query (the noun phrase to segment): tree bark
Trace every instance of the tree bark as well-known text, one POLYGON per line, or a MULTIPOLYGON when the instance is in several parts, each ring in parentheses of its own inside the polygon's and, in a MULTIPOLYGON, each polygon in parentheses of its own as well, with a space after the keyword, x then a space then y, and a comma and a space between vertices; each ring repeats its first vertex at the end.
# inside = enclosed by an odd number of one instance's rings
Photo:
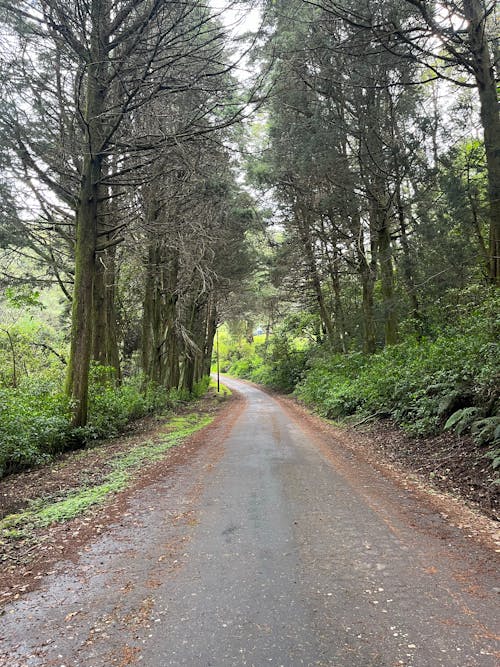
POLYGON ((92 340, 93 300, 95 269, 95 252, 97 236, 96 230, 97 212, 98 184, 101 173, 101 160, 99 155, 86 157, 84 162, 81 191, 76 223, 75 267, 74 288, 72 304, 72 320, 70 353, 67 376, 66 390, 73 404, 72 425, 77 427, 86 425, 88 413, 88 390, 92 340))
POLYGON ((168 389, 177 388, 179 383, 179 349, 175 327, 177 319, 177 292, 178 258, 174 256, 164 258, 164 247, 161 242, 153 238, 149 243, 144 296, 142 335, 142 368, 147 381, 151 381, 168 389))
POLYGON ((217 328, 217 312, 215 294, 210 294, 207 310, 207 316, 206 337, 204 350, 203 371, 203 375, 207 376, 210 375, 214 342, 217 328))
POLYGON ((488 172, 488 188, 490 215, 489 254, 489 279, 492 284, 500 287, 500 116, 494 65, 491 56, 486 36, 486 21, 483 4, 480 0, 464 0, 464 13, 468 23, 469 40, 473 57, 473 66, 477 83, 480 103, 480 113, 484 134, 484 141, 488 172))
POLYGON ((326 306, 319 275, 314 254, 313 243, 307 217, 303 211, 297 209, 295 215, 300 238, 305 255, 309 274, 309 278, 318 304, 320 317, 327 335, 328 344, 333 345, 335 333, 330 314, 326 306))
POLYGON ((121 377, 118 343, 118 335, 116 322, 115 293, 116 272, 115 267, 115 248, 111 248, 97 255, 96 264, 96 274, 94 282, 94 299, 93 306, 94 314, 92 356, 93 360, 104 366, 113 368, 114 380, 119 381, 121 377))
MULTIPOLYGON (((323 254, 326 258, 333 294, 333 304, 335 337, 335 344, 337 349, 344 354, 348 352, 345 337, 345 318, 342 300, 340 274, 339 269, 339 254, 335 239, 332 239, 331 243, 333 247, 332 251, 328 246, 327 235, 324 226, 324 221, 321 226, 323 254)), ((334 216, 330 213, 330 220, 334 216)))
POLYGON ((374 288, 376 277, 376 245, 373 237, 370 242, 371 246, 371 256, 369 261, 366 255, 362 234, 360 234, 357 251, 358 261, 358 267, 362 288, 363 335, 363 351, 368 354, 373 354, 376 350, 376 330, 374 314, 374 288))
POLYGON ((100 186, 103 170, 105 91, 103 86, 106 58, 108 9, 106 0, 93 0, 90 18, 91 24, 90 45, 91 61, 87 67, 86 102, 83 114, 86 126, 88 151, 83 160, 79 194, 76 215, 75 274, 72 313, 71 343, 66 386, 66 391, 73 403, 72 426, 83 426, 87 423, 89 374, 92 344, 93 306, 96 257, 98 213, 100 186))
POLYGON ((377 230, 377 234, 378 254, 380 266, 381 287, 383 297, 384 317, 385 345, 392 345, 397 343, 397 318, 394 289, 394 271, 390 233, 388 221, 383 212, 380 212, 380 218, 377 230))

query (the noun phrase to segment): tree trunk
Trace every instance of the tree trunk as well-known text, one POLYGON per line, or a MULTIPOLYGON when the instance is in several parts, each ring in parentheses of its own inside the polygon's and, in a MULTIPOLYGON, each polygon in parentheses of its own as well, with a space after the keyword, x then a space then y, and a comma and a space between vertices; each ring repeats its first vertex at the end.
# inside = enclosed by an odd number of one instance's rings
POLYGON ((374 288, 376 276, 375 269, 371 262, 368 262, 364 253, 359 253, 359 273, 362 286, 362 301, 363 323, 363 351, 368 354, 373 354, 376 350, 376 330, 374 314, 374 288))
POLYGON ((212 294, 209 299, 207 314, 206 338, 204 352, 204 360, 203 375, 207 376, 210 375, 211 369, 214 340, 217 328, 217 315, 215 294, 212 294))
POLYGON ((98 253, 96 261, 96 274, 94 282, 94 296, 93 353, 92 359, 104 366, 114 368, 113 374, 116 381, 121 379, 120 369, 115 304, 115 283, 116 279, 115 270, 115 248, 110 248, 102 253, 98 253))
MULTIPOLYGON (((345 338, 345 320, 341 294, 341 286, 339 268, 339 253, 334 240, 332 241, 333 249, 333 257, 326 238, 327 235, 322 222, 321 228, 323 252, 326 258, 333 294, 333 305, 336 349, 344 354, 348 353, 345 338)), ((331 214, 329 218, 334 218, 331 214)))
POLYGON ((484 141, 488 172, 488 186, 490 217, 489 250, 489 279, 492 284, 500 287, 500 119, 495 72, 486 36, 486 20, 483 4, 480 0, 464 0, 464 14, 469 23, 469 39, 474 60, 473 64, 479 93, 481 119, 484 132, 484 141))
POLYGON ((88 407, 88 388, 92 341, 93 299, 95 268, 95 261, 98 184, 101 173, 101 160, 99 156, 87 156, 84 161, 82 183, 76 223, 75 270, 73 299, 72 304, 72 321, 70 354, 68 366, 66 390, 73 404, 72 426, 83 426, 87 423, 88 407))
POLYGON ((411 311, 415 324, 415 332, 418 339, 422 338, 422 318, 420 310, 420 306, 416 289, 414 275, 414 261, 411 253, 408 236, 406 221, 405 209, 401 193, 402 181, 399 172, 399 168, 397 166, 396 201, 399 225, 401 237, 401 245, 403 252, 403 274, 411 307, 411 311))
POLYGON ((177 337, 175 328, 177 319, 177 294, 178 258, 175 256, 164 258, 164 247, 162 243, 154 239, 149 244, 144 298, 142 336, 142 365, 145 378, 168 389, 177 388, 179 381, 179 353, 177 337))
POLYGON ((380 265, 381 288, 383 297, 384 315, 385 345, 391 345, 397 343, 397 319, 394 289, 394 274, 392 252, 388 219, 379 222, 377 233, 378 254, 380 265))
POLYGON ((107 43, 109 36, 107 32, 108 12, 107 0, 93 0, 90 11, 91 32, 90 37, 90 49, 92 60, 87 68, 86 95, 86 103, 83 115, 87 130, 87 153, 83 160, 76 220, 75 268, 74 291, 72 305, 72 320, 70 354, 66 385, 66 390, 73 403, 72 426, 83 426, 87 423, 89 371, 92 348, 93 303, 96 262, 97 229, 100 186, 103 170, 104 139, 105 133, 105 91, 104 86, 107 50, 107 43))
POLYGON ((162 271, 162 292, 160 296, 162 305, 162 334, 160 352, 163 368, 162 377, 164 386, 169 390, 178 387, 179 379, 179 346, 176 326, 178 319, 177 305, 178 299, 177 291, 178 287, 179 259, 175 251, 170 250, 170 256, 164 259, 164 265, 162 271))
POLYGON ((330 314, 326 306, 319 275, 317 270, 316 259, 314 255, 313 243, 307 218, 302 211, 296 210, 296 220, 300 238, 306 258, 310 281, 319 307, 319 314, 327 336, 328 344, 333 345, 335 333, 330 314))
POLYGON ((362 312, 363 334, 363 351, 368 354, 373 354, 376 350, 376 329, 374 313, 374 288, 376 279, 377 265, 377 248, 375 239, 373 234, 370 230, 370 257, 368 258, 366 252, 362 221, 358 212, 354 211, 352 215, 353 223, 353 230, 357 235, 356 254, 357 270, 360 278, 362 289, 362 312))

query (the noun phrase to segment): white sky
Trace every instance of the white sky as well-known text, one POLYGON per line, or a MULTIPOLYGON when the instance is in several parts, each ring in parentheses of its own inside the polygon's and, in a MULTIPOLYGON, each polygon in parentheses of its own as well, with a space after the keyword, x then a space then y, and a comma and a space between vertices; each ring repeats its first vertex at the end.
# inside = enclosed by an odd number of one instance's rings
POLYGON ((242 39, 246 34, 255 32, 259 29, 261 20, 261 13, 256 2, 246 2, 243 7, 237 0, 210 0, 210 4, 219 16, 227 30, 228 42, 233 44, 232 45, 235 50, 235 59, 242 59, 235 70, 235 74, 240 81, 244 81, 254 74, 248 64, 248 58, 245 53, 249 48, 251 41, 250 39, 242 39))

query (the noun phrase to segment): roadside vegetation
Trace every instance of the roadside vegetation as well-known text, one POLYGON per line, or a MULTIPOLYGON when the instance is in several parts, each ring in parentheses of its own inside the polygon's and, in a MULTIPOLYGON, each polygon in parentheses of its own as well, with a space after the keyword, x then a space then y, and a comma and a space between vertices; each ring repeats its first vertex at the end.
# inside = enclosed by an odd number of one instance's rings
POLYGON ((226 329, 221 336, 221 365, 225 372, 294 395, 326 418, 350 424, 357 424, 389 418, 411 436, 432 436, 444 431, 471 437, 478 447, 479 455, 488 458, 494 469, 500 468, 500 361, 499 326, 500 299, 496 290, 485 294, 470 295, 466 305, 449 303, 446 314, 447 323, 436 327, 434 334, 419 338, 409 335, 400 343, 371 354, 355 351, 344 354, 332 351, 327 345, 315 343, 304 336, 304 318, 286 317, 268 339, 263 335, 255 336, 251 342, 226 329))
POLYGON ((0 382, 0 477, 19 470, 49 462, 56 455, 66 450, 85 447, 95 441, 115 436, 123 430, 131 420, 159 411, 170 409, 200 396, 207 391, 210 379, 206 376, 193 385, 192 390, 172 388, 168 389, 146 379, 140 368, 129 365, 128 373, 117 384, 115 369, 94 362, 91 367, 89 389, 89 417, 86 426, 73 426, 71 419, 71 401, 64 391, 65 357, 67 353, 67 340, 51 325, 47 323, 47 314, 39 309, 39 304, 15 312, 18 318, 17 322, 0 332, 0 349, 2 376, 0 382))
POLYGON ((328 418, 367 422, 376 418, 390 418, 410 435, 419 437, 444 432, 470 437, 494 469, 500 469, 499 327, 500 245, 500 125, 495 60, 498 53, 495 2, 327 0, 319 3, 296 0, 203 4, 192 0, 153 4, 123 0, 123 12, 95 0, 47 1, 3 0, 0 27, 10 48, 0 59, 0 477, 51 461, 63 451, 85 447, 122 431, 130 420, 177 406, 207 391, 217 330, 221 369, 294 394, 328 418), (243 36, 225 23, 237 5, 244 12, 257 4, 262 11, 259 30, 243 36))
POLYGON ((269 68, 274 90, 262 115, 256 119, 247 165, 247 181, 270 206, 267 228, 253 239, 257 267, 230 315, 222 352, 222 366, 231 373, 295 395, 327 418, 365 426, 377 419, 388 420, 413 438, 413 457, 418 462, 422 437, 450 443, 437 463, 463 477, 462 446, 471 447, 478 469, 487 466, 487 494, 498 492, 489 482, 500 468, 500 299, 500 122, 495 71, 494 2, 373 2, 353 0, 308 3, 293 1, 267 2, 259 55, 269 68))
POLYGON ((0 520, 0 539, 12 538, 19 539, 28 536, 33 530, 71 519, 83 513, 94 505, 102 504, 112 494, 124 489, 141 468, 160 460, 167 451, 213 421, 213 416, 193 413, 187 415, 171 417, 160 434, 156 434, 154 440, 145 440, 128 451, 116 455, 105 465, 109 470, 98 483, 89 486, 85 485, 67 491, 55 500, 45 497, 33 499, 29 504, 28 508, 18 513, 9 514, 0 520))

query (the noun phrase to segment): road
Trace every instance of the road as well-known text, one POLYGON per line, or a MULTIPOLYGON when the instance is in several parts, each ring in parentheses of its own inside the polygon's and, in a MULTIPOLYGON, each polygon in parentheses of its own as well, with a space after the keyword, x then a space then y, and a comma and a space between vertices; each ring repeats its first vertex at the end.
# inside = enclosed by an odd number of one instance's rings
POLYGON ((498 583, 493 553, 471 541, 403 487, 384 477, 353 454, 325 444, 322 432, 301 421, 300 415, 256 388, 232 379, 226 383, 243 395, 230 422, 212 429, 205 445, 192 460, 134 496, 120 521, 107 528, 101 537, 82 551, 76 563, 65 563, 42 582, 40 588, 10 605, 0 620, 0 665, 11 667, 37 666, 94 667, 141 664, 150 667, 185 666, 196 667, 328 665, 334 667, 492 667, 498 665, 498 583))

